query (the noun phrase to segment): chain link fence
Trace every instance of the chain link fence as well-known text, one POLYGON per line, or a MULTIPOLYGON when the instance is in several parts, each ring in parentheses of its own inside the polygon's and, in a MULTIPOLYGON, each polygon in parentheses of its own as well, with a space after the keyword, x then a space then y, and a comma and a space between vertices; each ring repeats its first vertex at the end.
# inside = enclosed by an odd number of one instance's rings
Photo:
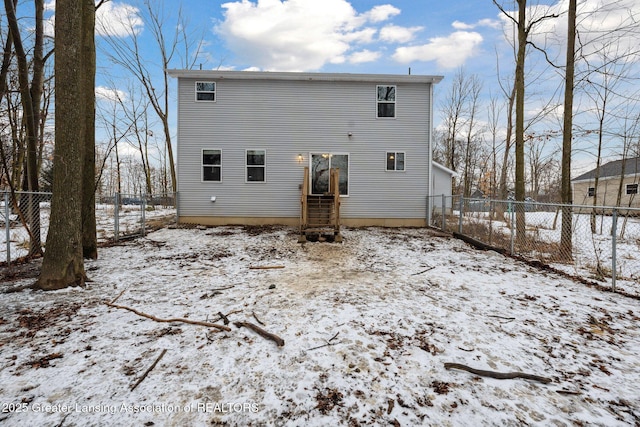
MULTIPOLYGON (((44 246, 48 230, 51 204, 51 193, 7 192, 0 192, 0 244, 0 263, 7 265, 20 258, 37 254, 44 246)), ((96 198, 96 222, 98 243, 103 243, 143 235, 150 230, 157 229, 176 219, 176 198, 174 194, 163 196, 153 196, 121 194, 96 198)))
POLYGON ((567 273, 598 281, 614 290, 618 287, 629 293, 640 295, 640 208, 571 205, 540 203, 530 200, 519 202, 510 200, 472 199, 474 198, 434 196, 428 201, 431 208, 430 226, 469 237, 486 245, 527 259, 539 261, 567 273), (563 220, 567 222, 563 228, 563 220))

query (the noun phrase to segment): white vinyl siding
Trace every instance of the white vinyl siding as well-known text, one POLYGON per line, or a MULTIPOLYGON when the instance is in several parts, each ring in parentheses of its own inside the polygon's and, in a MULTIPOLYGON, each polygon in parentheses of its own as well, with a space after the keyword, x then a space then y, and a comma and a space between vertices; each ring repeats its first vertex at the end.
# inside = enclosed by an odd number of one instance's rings
POLYGON ((304 167, 309 165, 309 153, 348 154, 347 197, 341 207, 341 217, 349 218, 426 218, 426 197, 429 193, 430 154, 429 156, 431 84, 389 81, 402 95, 402 102, 396 103, 396 119, 380 121, 373 112, 376 85, 384 85, 384 81, 301 80, 239 79, 216 77, 216 103, 194 102, 194 82, 206 79, 179 77, 178 140, 178 190, 180 194, 180 216, 279 217, 299 218, 300 212, 300 186, 303 181, 304 167), (201 182, 199 157, 203 147, 221 148, 223 156, 223 185, 217 185, 213 194, 210 185, 201 182), (257 185, 247 182, 247 150, 265 150, 265 181, 257 185), (388 173, 382 164, 384 153, 401 150, 411 162, 411 168, 401 173, 388 173), (209 200, 214 194, 217 198, 215 205, 209 200), (304 161, 297 160, 302 153, 304 161))

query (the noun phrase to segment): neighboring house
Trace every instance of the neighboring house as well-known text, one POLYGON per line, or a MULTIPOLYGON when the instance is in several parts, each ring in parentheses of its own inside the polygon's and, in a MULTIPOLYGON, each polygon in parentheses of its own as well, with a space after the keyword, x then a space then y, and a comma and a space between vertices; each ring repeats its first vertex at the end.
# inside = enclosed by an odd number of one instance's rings
POLYGON ((640 198, 638 197, 640 177, 640 157, 623 160, 618 160, 610 162, 600 166, 597 191, 595 185, 596 168, 590 171, 577 177, 572 180, 573 194, 574 203, 585 205, 612 206, 618 205, 618 192, 621 196, 619 206, 640 208, 640 198))
POLYGON ((342 224, 350 226, 425 226, 428 214, 427 196, 431 195, 433 175, 440 169, 432 166, 431 151, 433 104, 433 85, 442 80, 441 76, 270 72, 169 70, 169 74, 178 79, 178 139, 177 146, 178 222, 213 225, 236 224, 256 225, 267 224, 297 225, 301 220, 301 193, 304 181, 308 182, 307 194, 323 196, 332 189, 330 169, 338 168, 339 211, 342 224))

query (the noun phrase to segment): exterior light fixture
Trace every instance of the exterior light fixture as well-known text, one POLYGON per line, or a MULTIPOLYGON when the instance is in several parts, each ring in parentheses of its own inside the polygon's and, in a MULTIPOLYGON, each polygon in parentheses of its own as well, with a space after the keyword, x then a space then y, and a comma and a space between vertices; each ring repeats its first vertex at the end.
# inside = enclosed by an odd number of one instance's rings
POLYGON ((297 159, 298 163, 302 163, 304 159, 303 155, 302 154, 298 154, 297 157, 297 159))

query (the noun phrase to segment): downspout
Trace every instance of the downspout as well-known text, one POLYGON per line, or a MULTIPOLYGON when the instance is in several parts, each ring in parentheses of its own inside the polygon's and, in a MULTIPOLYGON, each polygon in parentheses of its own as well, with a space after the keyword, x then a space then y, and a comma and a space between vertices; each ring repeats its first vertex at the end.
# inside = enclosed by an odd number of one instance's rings
POLYGON ((432 142, 433 120, 433 83, 429 83, 429 118, 427 131, 428 137, 427 157, 428 163, 427 167, 428 171, 427 193, 426 210, 427 208, 426 218, 427 226, 431 225, 431 215, 433 201, 431 196, 433 185, 432 162, 432 142))

